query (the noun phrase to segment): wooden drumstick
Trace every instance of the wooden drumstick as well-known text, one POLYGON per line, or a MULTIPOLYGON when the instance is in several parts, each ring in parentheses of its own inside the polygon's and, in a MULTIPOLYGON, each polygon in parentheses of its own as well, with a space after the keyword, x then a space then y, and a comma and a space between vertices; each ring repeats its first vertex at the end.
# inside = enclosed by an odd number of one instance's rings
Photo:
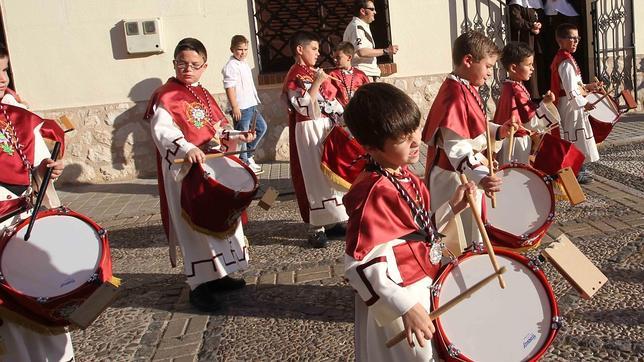
MULTIPOLYGON (((489 174, 490 176, 494 176, 494 169, 493 154, 491 137, 490 132, 489 122, 486 121, 486 137, 487 147, 489 174)), ((496 198, 494 193, 491 193, 491 204, 493 208, 496 208, 496 198)))
POLYGON ((516 131, 514 126, 513 124, 510 128, 509 140, 508 155, 508 159, 511 163, 512 159, 514 144, 514 135, 516 131))
MULTIPOLYGON (((497 277, 506 272, 506 267, 504 266, 497 271, 496 271, 466 290, 443 305, 431 312, 429 315, 430 320, 434 320, 461 302, 470 297, 473 293, 477 291, 497 277)), ((404 330, 386 342, 386 346, 390 348, 405 339, 405 333, 404 330)))
MULTIPOLYGON (((471 211, 476 221, 479 230, 483 238, 485 245, 487 249, 490 260, 495 271, 498 272, 500 268, 499 268, 495 253, 478 209, 476 207, 475 199, 470 193, 466 193, 466 194, 471 211)), ((467 177, 463 174, 460 174, 461 183, 464 185, 468 183, 467 177)), ((500 286, 504 289, 506 285, 501 275, 498 276, 500 286)))
MULTIPOLYGON (((207 159, 220 158, 225 156, 230 155, 240 154, 246 152, 253 152, 257 149, 251 149, 249 150, 234 151, 219 153, 215 153, 207 154, 205 155, 205 159, 207 159)), ((183 158, 178 158, 173 160, 173 164, 182 164, 188 162, 188 161, 183 158)))
MULTIPOLYGON (((42 204, 47 188, 49 185, 52 173, 53 173, 53 167, 49 167, 46 171, 35 202, 33 208, 32 215, 25 234, 23 238, 26 242, 29 240, 39 210, 42 204)), ((51 160, 56 161, 58 157, 61 145, 61 143, 57 141, 54 145, 53 149, 51 153, 51 160)))

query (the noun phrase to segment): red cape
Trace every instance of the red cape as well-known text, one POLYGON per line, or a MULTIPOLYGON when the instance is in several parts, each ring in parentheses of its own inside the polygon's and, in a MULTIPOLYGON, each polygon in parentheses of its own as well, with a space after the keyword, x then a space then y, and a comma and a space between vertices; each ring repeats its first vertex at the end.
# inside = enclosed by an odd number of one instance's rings
POLYGON ((562 90, 560 83, 560 77, 558 72, 558 68, 561 63, 566 60, 570 60, 575 66, 575 71, 577 75, 581 74, 581 71, 573 55, 569 52, 565 50, 560 49, 556 54, 551 64, 550 68, 551 72, 550 89, 555 95, 555 99, 554 104, 557 105, 559 97, 562 96, 562 90))
POLYGON ((343 74, 342 69, 337 68, 329 72, 329 75, 339 80, 330 79, 330 83, 337 89, 337 100, 341 103, 343 107, 346 107, 350 99, 347 91, 349 87, 353 95, 360 86, 371 82, 364 72, 354 67, 351 68, 352 74, 343 74))
MULTIPOLYGON (((530 96, 525 88, 520 82, 508 81, 503 83, 501 94, 494 117, 494 122, 501 125, 513 116, 522 123, 528 123, 536 114, 537 105, 530 100, 530 96)), ((519 130, 515 135, 522 136, 527 135, 527 132, 523 130, 519 130)))

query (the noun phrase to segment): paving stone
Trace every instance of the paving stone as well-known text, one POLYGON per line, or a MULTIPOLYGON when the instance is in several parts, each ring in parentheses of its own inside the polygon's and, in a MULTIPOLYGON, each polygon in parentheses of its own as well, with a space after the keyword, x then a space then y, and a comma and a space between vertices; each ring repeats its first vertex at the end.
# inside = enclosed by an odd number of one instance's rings
POLYGON ((164 349, 158 349, 154 356, 153 361, 160 359, 171 358, 175 358, 185 356, 193 355, 197 353, 199 349, 200 343, 194 343, 190 344, 185 344, 178 346, 170 348, 164 349))

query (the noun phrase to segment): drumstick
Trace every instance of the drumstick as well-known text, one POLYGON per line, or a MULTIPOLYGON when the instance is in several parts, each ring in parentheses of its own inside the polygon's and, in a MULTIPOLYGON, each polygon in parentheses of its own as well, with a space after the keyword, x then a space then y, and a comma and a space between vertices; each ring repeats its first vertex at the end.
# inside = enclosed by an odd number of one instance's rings
MULTIPOLYGON (((39 190, 36 201, 34 205, 33 210, 29 224, 25 234, 24 239, 26 242, 29 238, 34 225, 38 211, 41 206, 53 171, 53 167, 51 167, 46 170, 44 178, 39 190)), ((61 146, 60 142, 55 142, 51 155, 51 158, 54 162, 57 159, 61 146)))
MULTIPOLYGON (((490 176, 494 176, 494 172, 493 153, 490 132, 489 122, 486 121, 486 137, 487 147, 489 174, 490 176)), ((496 208, 496 198, 494 193, 491 193, 491 204, 493 208, 496 208)))
MULTIPOLYGON (((232 155, 239 154, 247 152, 253 152, 257 149, 253 149, 236 151, 232 151, 220 153, 216 153, 206 154, 204 159, 220 158, 228 155, 232 155)), ((178 159, 173 160, 173 164, 181 164, 187 162, 189 162, 182 158, 178 158, 178 159)))
POLYGON ((612 93, 612 88, 610 89, 594 102, 593 102, 590 104, 595 105, 599 103, 610 94, 611 91, 612 93))
MULTIPOLYGON (((496 259, 495 253, 484 225, 480 214, 476 207, 474 197, 470 193, 466 193, 469 205, 483 239, 488 252, 489 257, 493 266, 494 270, 498 272, 500 268, 496 259)), ((461 183, 464 185, 468 183, 467 177, 463 174, 460 174, 461 183)), ((500 274, 498 277, 501 288, 505 288, 506 284, 500 274)))
MULTIPOLYGON (((474 293, 490 282, 496 277, 506 272, 506 267, 504 266, 497 271, 491 274, 449 301, 443 305, 431 312, 429 315, 430 320, 434 320, 452 308, 459 303, 470 297, 474 293)), ((386 342, 386 346, 390 348, 405 339, 405 333, 404 330, 386 342)))
POLYGON ((508 159, 511 163, 512 159, 514 144, 514 140, 515 128, 513 124, 510 129, 509 140, 508 155, 508 159))
POLYGON ((257 109, 255 109, 253 115, 250 125, 249 130, 252 133, 254 133, 256 129, 256 124, 257 116, 258 112, 257 109))

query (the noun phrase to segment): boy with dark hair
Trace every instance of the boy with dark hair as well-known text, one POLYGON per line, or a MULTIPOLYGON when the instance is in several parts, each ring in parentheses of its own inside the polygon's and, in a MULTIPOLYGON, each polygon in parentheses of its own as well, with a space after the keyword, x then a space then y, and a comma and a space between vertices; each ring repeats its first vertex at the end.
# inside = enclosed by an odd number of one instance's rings
MULTIPOLYGON (((62 173, 65 165, 61 159, 54 161, 49 158, 50 154, 43 138, 49 138, 55 141, 64 141, 64 133, 54 121, 45 120, 26 110, 26 106, 13 90, 7 87, 10 81, 8 73, 9 65, 8 51, 4 45, 0 45, 0 170, 0 217, 14 211, 14 201, 30 197, 29 189, 33 173, 37 172, 43 175, 48 168, 53 168, 51 179, 57 179, 62 173)), ((74 354, 70 333, 52 334, 41 334, 7 318, 0 318, 0 361, 15 361, 74 360, 74 354)), ((28 211, 0 222, 0 235, 9 227, 31 215, 28 211)))
POLYGON ((353 44, 349 42, 340 42, 334 49, 334 58, 335 62, 338 67, 330 72, 331 82, 337 90, 337 100, 345 107, 357 89, 361 86, 370 82, 369 79, 364 72, 352 66, 351 62, 355 52, 353 44))
POLYGON ((431 297, 429 288, 439 269, 444 246, 437 232, 446 233, 445 229, 458 213, 466 208, 466 193, 474 193, 475 183, 458 186, 447 202, 430 214, 430 196, 423 182, 407 169, 407 165, 417 162, 420 156, 420 111, 412 99, 393 85, 382 83, 366 84, 358 90, 346 109, 345 120, 351 132, 367 151, 370 157, 368 166, 360 175, 344 198, 349 218, 345 254, 345 275, 356 292, 355 315, 355 353, 357 361, 423 361, 434 360, 431 340, 435 328, 428 316, 431 297), (401 331, 405 331, 408 345, 401 343, 391 348, 384 346, 388 339, 401 331))
POLYGON ((213 97, 199 82, 207 66, 207 54, 204 46, 198 39, 186 38, 178 43, 175 49, 173 62, 175 75, 153 93, 144 118, 150 121, 152 136, 157 149, 157 166, 161 213, 165 232, 170 244, 170 257, 172 265, 176 265, 176 242, 180 245, 184 261, 184 269, 191 291, 189 297, 191 304, 201 311, 210 312, 217 310, 221 305, 215 295, 220 291, 242 288, 245 284, 244 280, 232 278, 227 274, 248 268, 249 255, 240 218, 229 234, 216 236, 202 232, 182 215, 181 196, 182 183, 179 174, 182 166, 172 162, 181 158, 190 163, 204 163, 206 151, 219 148, 222 152, 233 146, 236 141, 251 142, 255 135, 226 129, 227 121, 213 97))
POLYGON ((291 39, 290 46, 296 62, 290 69, 283 84, 282 95, 286 101, 289 117, 289 134, 291 175, 301 215, 304 222, 312 225, 313 231, 309 238, 309 243, 314 247, 322 248, 328 245, 327 231, 332 235, 344 235, 346 229, 344 222, 348 219, 342 200, 343 192, 337 190, 321 170, 322 146, 324 140, 334 123, 332 119, 338 119, 343 112, 343 107, 335 98, 337 91, 329 81, 328 76, 323 70, 315 67, 319 54, 319 43, 316 35, 309 32, 298 32, 291 39))
MULTIPOLYGON (((248 54, 249 41, 244 35, 236 35, 232 37, 230 49, 232 53, 231 57, 222 70, 223 80, 225 91, 229 102, 230 112, 235 123, 235 129, 239 131, 248 131, 253 117, 256 113, 256 137, 252 142, 240 144, 241 150, 252 149, 256 148, 260 141, 263 137, 267 129, 267 125, 257 106, 260 102, 254 83, 252 73, 249 66, 245 61, 248 54)), ((246 164, 257 174, 263 173, 262 169, 254 160, 252 153, 240 153, 239 158, 246 164)))
POLYGON ((547 107, 553 108, 554 95, 551 91, 547 92, 542 101, 538 105, 531 101, 531 95, 523 83, 533 77, 534 52, 527 44, 518 42, 511 42, 504 47, 500 61, 508 73, 508 77, 504 82, 494 118, 495 123, 502 124, 512 117, 520 121, 521 127, 515 132, 513 151, 511 157, 508 152, 509 144, 509 138, 505 139, 498 158, 502 165, 514 161, 528 165, 532 142, 530 136, 531 132, 541 132, 556 121, 547 107))
MULTIPOLYGON (((509 120, 501 126, 488 121, 482 101, 477 90, 489 77, 496 62, 499 51, 495 43, 480 32, 469 31, 456 38, 452 49, 453 71, 443 83, 431 107, 423 132, 423 140, 429 145, 426 168, 426 180, 432 195, 431 204, 432 210, 442 205, 460 184, 459 174, 463 173, 487 193, 500 191, 501 179, 496 176, 490 176, 483 150, 487 149, 486 131, 490 129, 490 139, 501 140, 508 135, 511 125, 519 125, 509 120)), ((481 237, 472 213, 467 209, 461 216, 465 241, 471 243, 481 243, 481 237)), ((475 194, 476 205, 481 205, 483 193, 479 191, 475 194)))
MULTIPOLYGON (((594 162, 600 160, 592 129, 588 119, 588 112, 595 107, 585 99, 585 94, 601 89, 603 83, 599 82, 584 84, 581 75, 581 71, 572 54, 577 50, 580 40, 577 26, 565 23, 558 26, 556 30, 556 39, 559 49, 551 65, 551 89, 556 98, 556 102, 561 118, 561 134, 564 139, 573 143, 586 156, 586 162, 594 162)), ((577 177, 579 184, 585 184, 592 182, 592 176, 584 163, 577 177)))

